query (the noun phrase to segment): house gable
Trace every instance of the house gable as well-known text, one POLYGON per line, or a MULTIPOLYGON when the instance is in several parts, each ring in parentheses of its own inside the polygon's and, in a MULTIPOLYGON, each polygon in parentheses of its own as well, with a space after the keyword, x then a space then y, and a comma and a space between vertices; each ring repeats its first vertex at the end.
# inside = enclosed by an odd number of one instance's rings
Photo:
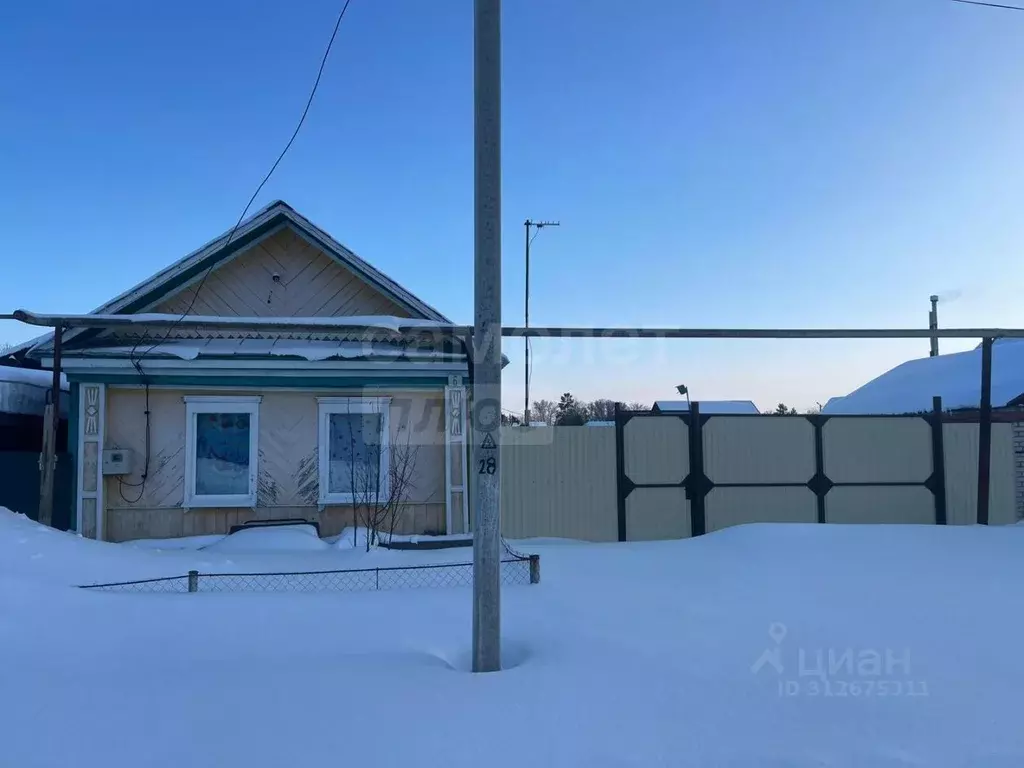
POLYGON ((288 226, 284 227, 214 267, 207 276, 181 288, 178 292, 146 310, 155 313, 247 317, 328 317, 362 315, 389 315, 399 317, 412 317, 410 310, 384 294, 382 290, 288 226))
MULTIPOLYGON (((175 314, 188 310, 194 291, 203 285, 190 314, 209 314, 231 317, 326 317, 374 314, 449 322, 445 316, 362 259, 282 201, 275 201, 208 243, 94 310, 93 315, 135 314, 145 312, 164 312, 175 314), (272 280, 275 271, 281 278, 280 284, 272 280)), ((107 339, 134 334, 117 334, 93 328, 72 328, 63 335, 66 348, 87 347, 100 337, 107 339)), ((13 350, 15 355, 39 357, 52 350, 52 334, 45 334, 13 350)), ((196 336, 183 330, 167 336, 196 336)))

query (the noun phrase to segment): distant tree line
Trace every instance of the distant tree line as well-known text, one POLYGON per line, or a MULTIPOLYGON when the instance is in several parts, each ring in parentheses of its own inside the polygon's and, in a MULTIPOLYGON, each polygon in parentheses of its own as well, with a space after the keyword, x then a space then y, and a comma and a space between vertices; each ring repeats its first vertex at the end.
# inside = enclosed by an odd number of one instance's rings
MULTIPOLYGON (((608 399, 598 399, 591 401, 578 400, 575 396, 567 392, 562 395, 557 403, 546 399, 534 401, 531 407, 530 422, 558 426, 576 426, 583 425, 590 421, 614 421, 615 401, 608 399)), ((502 423, 508 425, 518 425, 523 423, 520 415, 505 413, 502 416, 502 423)), ((622 404, 626 410, 648 410, 649 406, 639 402, 631 402, 622 404)))

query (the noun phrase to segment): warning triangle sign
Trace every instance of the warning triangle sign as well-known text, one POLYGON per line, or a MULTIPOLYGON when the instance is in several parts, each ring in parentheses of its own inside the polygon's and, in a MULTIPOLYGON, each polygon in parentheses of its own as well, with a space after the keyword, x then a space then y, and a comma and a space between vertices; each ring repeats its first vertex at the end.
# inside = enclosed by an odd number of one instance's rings
POLYGON ((485 450, 492 450, 496 449, 496 445, 491 433, 486 433, 485 437, 482 443, 481 448, 485 450))

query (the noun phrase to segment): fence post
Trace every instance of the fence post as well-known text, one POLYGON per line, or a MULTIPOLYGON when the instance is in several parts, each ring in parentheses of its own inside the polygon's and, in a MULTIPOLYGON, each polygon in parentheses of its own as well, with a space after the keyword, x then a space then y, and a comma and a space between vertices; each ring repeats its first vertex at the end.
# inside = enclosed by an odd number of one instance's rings
POLYGON ((815 462, 815 473, 808 485, 816 497, 817 521, 821 525, 827 523, 826 496, 832 486, 831 481, 825 476, 824 459, 824 441, 823 430, 827 417, 819 413, 808 417, 813 427, 815 462))
POLYGON ((943 420, 943 409, 941 396, 934 396, 931 421, 932 431, 932 450, 933 472, 930 481, 935 501, 935 507, 936 525, 947 525, 947 503, 945 470, 943 420))
POLYGON ((618 538, 620 542, 627 541, 626 505, 626 481, 624 459, 624 435, 625 417, 620 403, 616 402, 614 408, 615 436, 616 486, 618 538))
POLYGON ((379 585, 379 568, 375 568, 375 588, 378 592, 380 588, 379 585))
POLYGON ((190 570, 188 573, 188 592, 193 593, 198 592, 198 586, 199 572, 195 570, 190 570))
POLYGON ((979 458, 977 492, 977 524, 989 525, 990 462, 991 458, 991 398, 993 338, 983 338, 982 343, 980 408, 979 419, 979 458))
POLYGON ((531 554, 529 557, 529 564, 530 584, 536 584, 540 582, 540 557, 536 554, 531 554))
POLYGON ((706 531, 706 496, 709 490, 710 483, 704 472, 704 465, 702 427, 699 402, 691 402, 689 409, 689 477, 689 491, 691 519, 691 536, 697 536, 704 535, 706 531))

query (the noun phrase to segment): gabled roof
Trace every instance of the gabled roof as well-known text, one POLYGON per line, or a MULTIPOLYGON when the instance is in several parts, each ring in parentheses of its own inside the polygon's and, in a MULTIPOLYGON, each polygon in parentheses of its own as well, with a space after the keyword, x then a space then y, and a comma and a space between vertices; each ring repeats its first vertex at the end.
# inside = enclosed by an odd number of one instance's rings
MULTIPOLYGON (((191 253, 95 309, 89 314, 133 314, 145 311, 173 292, 186 286, 191 281, 227 259, 235 253, 251 246, 289 225, 303 238, 343 265, 408 311, 415 318, 444 322, 451 322, 436 309, 421 300, 391 278, 362 259, 283 201, 278 199, 244 220, 234 231, 228 230, 191 253)), ((13 354, 46 344, 53 334, 46 334, 9 350, 13 354)), ((87 329, 72 329, 63 338, 67 342, 82 334, 95 334, 87 329)))
MULTIPOLYGON (((911 360, 899 365, 843 397, 832 397, 823 408, 824 414, 893 414, 914 413, 931 410, 933 396, 941 396, 944 409, 977 408, 980 404, 981 366, 981 350, 976 348, 963 352, 911 360)), ((1024 339, 999 339, 993 346, 992 375, 992 403, 995 408, 1014 404, 1024 394, 1024 339)))

